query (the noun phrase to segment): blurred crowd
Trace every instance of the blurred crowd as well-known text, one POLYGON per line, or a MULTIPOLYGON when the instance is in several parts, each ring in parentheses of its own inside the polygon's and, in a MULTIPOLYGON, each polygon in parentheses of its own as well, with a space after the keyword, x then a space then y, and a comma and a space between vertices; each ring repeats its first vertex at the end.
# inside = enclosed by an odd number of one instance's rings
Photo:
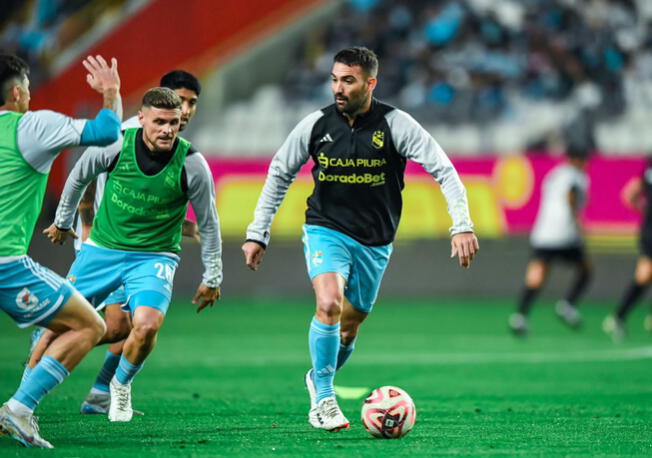
POLYGON ((133 0, 2 0, 0 11, 0 52, 18 55, 27 61, 31 68, 31 82, 34 87, 44 81, 57 69, 53 62, 68 46, 73 46, 99 23, 133 0))
MULTIPOLYGON (((446 147, 459 154, 504 151, 558 151, 561 147, 628 154, 637 154, 652 149, 652 130, 647 128, 652 121, 652 0, 340 0, 337 11, 299 37, 292 35, 292 45, 272 52, 287 53, 295 46, 291 67, 269 74, 287 74, 281 83, 276 75, 251 87, 249 100, 205 112, 206 121, 194 123, 206 126, 206 145, 213 149, 262 154, 272 151, 290 127, 308 111, 332 102, 328 78, 334 53, 345 47, 363 44, 379 53, 380 75, 376 96, 412 113, 446 147), (243 140, 240 125, 255 126, 265 135, 243 140), (217 118, 225 127, 217 139, 213 123, 217 118)), ((0 0, 0 52, 19 54, 31 64, 33 87, 70 63, 71 56, 77 56, 114 24, 149 0, 0 0)))
POLYGON ((513 116, 517 106, 529 102, 565 102, 571 100, 578 108, 578 114, 567 126, 568 134, 577 137, 578 146, 592 148, 591 127, 593 123, 621 114, 626 106, 624 82, 627 73, 652 80, 652 1, 643 0, 347 0, 345 13, 326 27, 315 31, 298 51, 299 72, 291 72, 285 86, 293 98, 315 100, 328 99, 328 90, 314 83, 328 78, 333 53, 352 44, 363 44, 379 53, 380 77, 376 95, 409 111, 418 118, 449 124, 482 123, 513 116))

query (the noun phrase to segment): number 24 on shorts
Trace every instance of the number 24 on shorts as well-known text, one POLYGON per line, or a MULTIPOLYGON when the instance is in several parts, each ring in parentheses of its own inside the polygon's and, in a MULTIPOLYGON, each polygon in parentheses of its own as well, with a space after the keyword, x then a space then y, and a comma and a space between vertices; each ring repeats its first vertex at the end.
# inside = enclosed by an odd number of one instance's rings
POLYGON ((175 271, 175 268, 171 267, 170 265, 156 262, 154 265, 154 268, 157 269, 156 277, 165 280, 169 283, 172 283, 175 271))

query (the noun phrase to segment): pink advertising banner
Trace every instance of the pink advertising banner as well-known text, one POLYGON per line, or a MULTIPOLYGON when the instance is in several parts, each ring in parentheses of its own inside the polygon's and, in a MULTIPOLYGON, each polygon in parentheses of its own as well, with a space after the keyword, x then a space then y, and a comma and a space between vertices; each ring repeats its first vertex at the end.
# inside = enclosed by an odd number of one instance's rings
MULTIPOLYGON (((499 157, 455 158, 453 162, 467 188, 471 213, 478 233, 485 237, 498 237, 528 232, 535 219, 539 204, 541 183, 548 172, 564 160, 542 155, 499 157)), ((590 179, 589 200, 582 214, 582 220, 589 235, 632 237, 636 232, 640 215, 625 205, 622 196, 622 189, 628 181, 641 175, 644 164, 643 158, 608 158, 597 156, 590 160, 587 170, 590 179)), ((270 159, 230 159, 210 158, 209 162, 216 184, 217 203, 225 238, 233 237, 242 238, 247 225, 251 221, 257 198, 265 179, 270 159)), ((404 211, 397 238, 417 239, 445 236, 450 222, 445 202, 434 181, 417 163, 408 163, 406 171, 406 187, 404 191, 404 211)), ((312 189, 311 162, 303 167, 278 213, 271 231, 275 237, 297 238, 300 234, 306 200, 312 189)))

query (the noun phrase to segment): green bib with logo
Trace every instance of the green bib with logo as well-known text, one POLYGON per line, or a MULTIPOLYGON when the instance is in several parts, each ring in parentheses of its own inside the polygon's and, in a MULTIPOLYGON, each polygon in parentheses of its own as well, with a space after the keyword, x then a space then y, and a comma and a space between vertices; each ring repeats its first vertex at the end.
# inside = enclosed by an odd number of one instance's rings
POLYGON ((187 210, 188 198, 181 188, 181 176, 187 152, 191 145, 186 140, 179 138, 178 144, 168 164, 157 174, 150 176, 144 174, 138 165, 136 155, 136 136, 139 129, 127 129, 124 133, 123 144, 116 167, 109 173, 104 190, 104 194, 90 233, 90 238, 101 247, 129 251, 162 252, 179 252, 182 233, 182 226, 187 210))
POLYGON ((17 131, 19 122, 24 114, 12 112, 8 112, 0 115, 0 222, 0 256, 18 256, 26 254, 41 210, 49 173, 40 173, 26 162, 18 148, 17 141, 17 131))

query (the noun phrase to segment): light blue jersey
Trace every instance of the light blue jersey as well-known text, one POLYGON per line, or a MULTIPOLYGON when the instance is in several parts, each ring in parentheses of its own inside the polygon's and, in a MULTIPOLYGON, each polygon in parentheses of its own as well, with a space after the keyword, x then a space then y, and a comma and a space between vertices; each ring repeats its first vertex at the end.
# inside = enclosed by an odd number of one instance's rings
POLYGON ((332 272, 340 274, 346 281, 344 295, 355 308, 362 312, 369 313, 372 309, 377 297, 382 279, 388 263, 393 248, 391 244, 380 246, 366 246, 340 232, 325 227, 313 225, 303 225, 303 234, 304 252, 309 275, 311 279, 323 273, 328 273, 332 272))
POLYGON ((40 265, 25 255, 12 262, 0 263, 0 308, 12 317, 19 327, 23 328, 34 325, 46 326, 64 305, 74 293, 74 289, 70 283, 49 269, 40 265))
POLYGON ((179 260, 176 255, 157 253, 126 251, 105 248, 85 243, 71 267, 68 278, 79 292, 95 305, 105 302, 108 296, 124 284, 124 292, 126 299, 123 303, 123 309, 132 313, 140 306, 149 306, 155 308, 165 314, 171 301, 173 279, 179 260))

